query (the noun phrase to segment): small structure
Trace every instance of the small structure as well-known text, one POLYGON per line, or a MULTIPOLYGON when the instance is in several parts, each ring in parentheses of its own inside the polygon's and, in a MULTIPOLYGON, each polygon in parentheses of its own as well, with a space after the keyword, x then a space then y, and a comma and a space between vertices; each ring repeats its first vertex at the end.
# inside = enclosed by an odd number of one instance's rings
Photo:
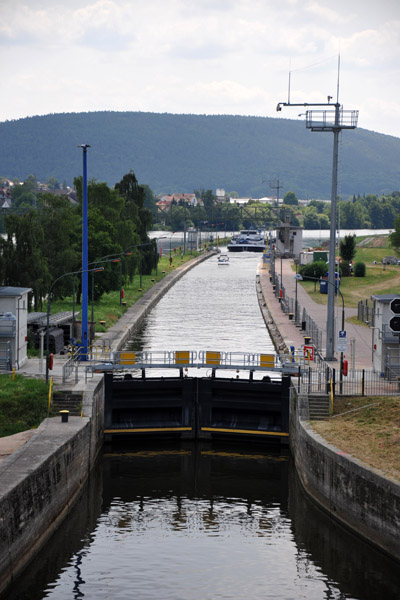
POLYGON ((33 289, 28 288, 5 286, 0 286, 0 357, 3 367, 19 369, 27 360, 27 326, 28 304, 28 295, 33 289))
POLYGON ((303 228, 299 226, 290 225, 290 215, 287 215, 286 221, 281 225, 276 227, 276 252, 282 256, 289 258, 298 258, 302 249, 302 234, 303 228))
POLYGON ((373 369, 377 372, 392 379, 400 377, 400 295, 390 294, 385 294, 381 295, 374 295, 370 297, 374 304, 372 330, 372 355, 373 369))

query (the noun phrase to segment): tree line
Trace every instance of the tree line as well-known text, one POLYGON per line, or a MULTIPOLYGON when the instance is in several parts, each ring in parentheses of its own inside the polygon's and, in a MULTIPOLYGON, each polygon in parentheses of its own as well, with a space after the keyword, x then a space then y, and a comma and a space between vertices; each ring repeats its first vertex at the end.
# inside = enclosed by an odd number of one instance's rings
MULTIPOLYGON (((217 202, 217 197, 209 190, 195 190, 196 195, 201 201, 201 205, 190 207, 183 201, 173 203, 169 210, 164 212, 157 212, 157 207, 153 206, 153 218, 156 228, 166 227, 172 230, 182 230, 184 226, 188 227, 192 226, 208 230, 213 228, 231 230, 237 230, 254 227, 272 227, 288 219, 292 225, 301 226, 308 230, 330 229, 330 217, 331 203, 318 200, 312 200, 305 206, 300 204, 295 193, 290 191, 284 195, 283 202, 277 207, 273 204, 264 204, 252 199, 244 206, 233 204, 228 201, 221 203, 217 202)), ((379 197, 374 194, 353 196, 345 200, 340 200, 337 205, 336 227, 343 229, 390 229, 394 227, 394 222, 400 211, 400 191, 393 191, 393 193, 379 197)))
MULTIPOLYGON (((32 299, 35 310, 41 310, 51 284, 61 275, 81 270, 82 234, 82 176, 74 180, 77 197, 76 205, 63 195, 56 195, 50 191, 38 193, 32 189, 32 180, 25 182, 23 186, 14 186, 18 191, 16 201, 21 210, 3 217, 4 234, 0 239, 0 285, 32 288, 32 299)), ((131 280, 140 267, 145 275, 156 266, 157 256, 155 242, 150 241, 148 233, 152 225, 152 213, 146 206, 146 189, 138 184, 135 174, 131 170, 112 189, 105 183, 90 181, 88 185, 88 255, 89 269, 98 266, 104 267, 104 271, 94 278, 94 296, 97 300, 104 292, 119 289, 120 281, 120 270, 112 261, 120 258, 123 281, 131 280)), ((72 276, 61 278, 54 289, 54 297, 61 298, 72 293, 72 276)), ((76 280, 79 303, 80 279, 77 275, 76 280)))

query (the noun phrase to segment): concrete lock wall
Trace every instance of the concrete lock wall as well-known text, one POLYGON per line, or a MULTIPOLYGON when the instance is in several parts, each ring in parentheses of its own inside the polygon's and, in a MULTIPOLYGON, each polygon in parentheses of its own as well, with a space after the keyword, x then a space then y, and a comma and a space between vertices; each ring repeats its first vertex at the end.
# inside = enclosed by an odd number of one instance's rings
POLYGON ((3 461, 0 467, 0 593, 20 572, 46 542, 68 513, 80 493, 101 448, 103 433, 103 381, 101 380, 85 393, 84 407, 90 414, 86 417, 70 417, 67 423, 62 423, 60 417, 46 419, 27 443, 3 461))
POLYGON ((398 560, 400 560, 400 486, 398 482, 385 476, 378 471, 366 466, 360 461, 346 454, 326 441, 312 429, 308 421, 308 398, 293 394, 291 403, 290 426, 290 443, 298 474, 303 486, 310 496, 334 517, 398 560))

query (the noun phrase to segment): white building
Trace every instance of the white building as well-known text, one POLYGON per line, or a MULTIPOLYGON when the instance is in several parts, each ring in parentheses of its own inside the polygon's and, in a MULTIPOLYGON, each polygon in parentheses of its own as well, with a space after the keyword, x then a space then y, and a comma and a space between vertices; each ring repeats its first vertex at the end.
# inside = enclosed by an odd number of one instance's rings
POLYGON ((28 343, 27 336, 28 294, 32 288, 8 287, 10 286, 0 287, 0 359, 3 365, 6 360, 10 369, 14 368, 18 370, 27 360, 27 347, 28 343))

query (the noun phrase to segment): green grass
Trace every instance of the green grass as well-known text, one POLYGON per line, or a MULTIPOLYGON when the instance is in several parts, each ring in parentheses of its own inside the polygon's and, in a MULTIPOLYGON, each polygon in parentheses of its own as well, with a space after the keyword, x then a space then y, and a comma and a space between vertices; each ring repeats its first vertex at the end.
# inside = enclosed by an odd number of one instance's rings
MULTIPOLYGON (((398 293, 400 280, 400 267, 387 267, 384 272, 381 265, 374 267, 367 267, 367 271, 366 276, 362 278, 352 277, 346 277, 341 279, 340 289, 343 295, 344 301, 346 307, 357 307, 359 300, 369 299, 371 295, 379 294, 398 293)), ((327 294, 319 294, 319 282, 317 282, 316 290, 314 293, 314 282, 310 281, 302 281, 301 283, 313 300, 320 304, 327 304, 327 294)), ((339 303, 341 302, 339 297, 339 303)))
POLYGON ((373 261, 380 261, 386 256, 394 255, 395 254, 389 247, 363 248, 357 248, 355 258, 353 263, 358 262, 363 262, 373 264, 373 261))
MULTIPOLYGON (((345 277, 341 279, 341 284, 340 289, 343 295, 345 307, 349 307, 356 308, 360 300, 370 299, 371 295, 392 294, 398 295, 400 287, 400 265, 386 265, 385 271, 382 264, 373 265, 373 261, 380 261, 386 256, 395 254, 394 250, 390 247, 388 236, 364 236, 357 239, 357 243, 368 238, 368 242, 366 246, 356 247, 356 255, 353 263, 358 262, 364 262, 366 265, 366 277, 345 277)), ((300 281, 300 283, 314 301, 319 304, 327 304, 327 294, 320 294, 319 289, 319 282, 309 281, 300 281)), ((292 270, 295 271, 295 267, 292 263, 292 270)), ((341 300, 339 297, 339 304, 341 307, 341 300)))
POLYGON ((0 437, 2 437, 37 427, 48 414, 48 385, 43 380, 27 378, 21 375, 16 375, 14 382, 11 375, 0 375, 0 437))

